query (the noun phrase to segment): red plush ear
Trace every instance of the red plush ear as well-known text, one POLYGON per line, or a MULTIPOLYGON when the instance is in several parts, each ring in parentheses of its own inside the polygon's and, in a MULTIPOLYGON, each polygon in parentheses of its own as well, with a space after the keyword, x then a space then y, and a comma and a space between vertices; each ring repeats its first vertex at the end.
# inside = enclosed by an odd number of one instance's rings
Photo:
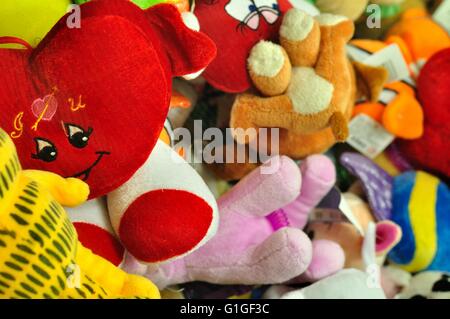
POLYGON ((175 76, 180 76, 195 73, 205 68, 214 58, 216 54, 216 47, 213 41, 205 35, 199 32, 194 31, 190 29, 185 25, 179 12, 175 6, 167 4, 162 4, 151 7, 146 11, 146 15, 155 32, 160 39, 163 47, 172 67, 172 74, 175 76))

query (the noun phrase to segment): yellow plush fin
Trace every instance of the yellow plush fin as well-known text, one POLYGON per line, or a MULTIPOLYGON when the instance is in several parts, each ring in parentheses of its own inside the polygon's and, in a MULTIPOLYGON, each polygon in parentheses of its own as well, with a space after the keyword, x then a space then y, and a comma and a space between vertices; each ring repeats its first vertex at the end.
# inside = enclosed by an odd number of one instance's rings
POLYGON ((78 206, 87 200, 89 193, 89 188, 87 184, 80 180, 75 178, 64 178, 56 174, 48 172, 33 170, 26 170, 22 173, 31 179, 36 181, 50 191, 51 194, 61 205, 71 207, 78 206))

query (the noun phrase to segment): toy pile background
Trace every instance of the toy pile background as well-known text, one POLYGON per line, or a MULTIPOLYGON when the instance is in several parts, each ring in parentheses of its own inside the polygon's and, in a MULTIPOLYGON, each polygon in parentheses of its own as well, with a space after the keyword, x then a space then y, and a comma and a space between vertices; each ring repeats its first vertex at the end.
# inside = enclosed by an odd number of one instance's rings
POLYGON ((450 137, 450 1, 388 0, 197 0, 195 4, 186 0, 77 0, 74 8, 70 0, 1 0, 0 17, 0 298, 130 298, 205 299, 214 298, 333 299, 450 298, 450 149, 447 144, 450 137), (212 140, 222 142, 213 152, 215 159, 233 159, 226 163, 198 161, 212 140), (279 128, 279 135, 247 134, 226 129, 279 128), (264 157, 279 137, 279 156, 264 157), (189 144, 182 144, 179 131, 189 135, 189 144), (244 163, 238 162, 237 149, 244 150, 244 163))

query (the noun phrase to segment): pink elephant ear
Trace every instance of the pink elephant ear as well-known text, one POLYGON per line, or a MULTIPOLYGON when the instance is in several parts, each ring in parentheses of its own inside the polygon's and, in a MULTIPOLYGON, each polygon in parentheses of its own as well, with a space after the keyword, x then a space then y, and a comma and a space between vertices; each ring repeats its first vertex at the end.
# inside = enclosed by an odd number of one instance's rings
POLYGON ((388 253, 400 240, 402 236, 402 231, 400 227, 396 224, 390 221, 383 221, 376 224, 376 251, 377 255, 384 255, 388 253))
POLYGON ((183 21, 181 15, 175 6, 168 4, 161 4, 149 8, 146 12, 146 16, 152 27, 152 29, 157 35, 162 45, 171 67, 172 76, 181 76, 198 72, 205 68, 216 57, 216 47, 213 41, 203 34, 187 27, 183 21))

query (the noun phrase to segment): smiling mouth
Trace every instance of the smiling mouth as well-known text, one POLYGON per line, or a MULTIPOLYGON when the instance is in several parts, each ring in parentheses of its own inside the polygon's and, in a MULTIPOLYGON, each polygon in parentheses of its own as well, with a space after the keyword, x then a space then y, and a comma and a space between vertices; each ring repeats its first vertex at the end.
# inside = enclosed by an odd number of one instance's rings
POLYGON ((77 178, 79 178, 85 181, 88 179, 91 172, 94 167, 97 166, 105 154, 106 155, 110 155, 110 152, 103 151, 100 151, 95 153, 99 156, 98 157, 92 165, 83 171, 72 176, 72 177, 77 178))

